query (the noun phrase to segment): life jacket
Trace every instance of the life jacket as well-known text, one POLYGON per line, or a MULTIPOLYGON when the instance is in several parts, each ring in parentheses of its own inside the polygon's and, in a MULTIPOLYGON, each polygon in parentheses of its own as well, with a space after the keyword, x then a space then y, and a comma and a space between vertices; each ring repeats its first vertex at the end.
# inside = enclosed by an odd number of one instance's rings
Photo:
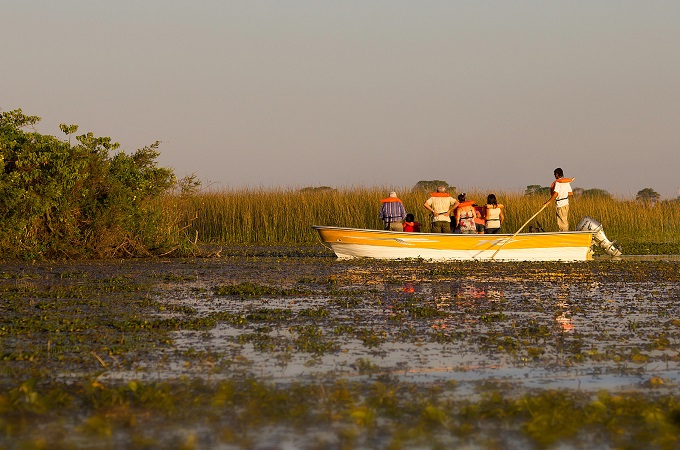
POLYGON ((557 182, 564 183, 570 183, 575 179, 573 178, 562 177, 553 181, 550 187, 551 196, 553 192, 554 194, 554 189, 555 185, 557 182))
POLYGON ((393 197, 389 197, 387 198, 381 199, 381 203, 398 202, 403 203, 400 199, 393 197))
POLYGON ((429 195, 432 197, 450 197, 450 194, 445 192, 433 192, 429 195))
POLYGON ((420 224, 421 223, 413 221, 415 222, 403 222, 403 231, 408 232, 420 232, 420 224))
POLYGON ((484 225, 485 221, 483 211, 483 207, 478 205, 473 205, 473 207, 478 214, 479 212, 479 217, 475 216, 474 221, 477 224, 484 225))

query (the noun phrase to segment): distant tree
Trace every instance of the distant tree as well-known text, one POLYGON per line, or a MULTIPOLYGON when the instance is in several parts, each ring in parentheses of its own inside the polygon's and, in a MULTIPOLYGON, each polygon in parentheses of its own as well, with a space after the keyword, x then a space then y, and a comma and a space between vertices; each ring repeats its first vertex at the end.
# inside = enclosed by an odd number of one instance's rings
POLYGON ((448 192, 453 195, 456 191, 456 186, 450 186, 446 181, 438 180, 422 180, 417 182, 415 186, 412 188, 412 192, 427 192, 425 193, 435 192, 439 186, 445 186, 448 192))
POLYGON ((588 197, 590 197, 611 198, 611 194, 607 191, 602 189, 594 188, 592 189, 588 189, 583 191, 582 194, 583 196, 588 197))
POLYGON ((337 191, 337 189, 327 186, 319 186, 317 187, 305 187, 300 189, 301 194, 302 193, 324 193, 333 192, 337 191))
POLYGON ((539 185, 528 185, 526 189, 524 194, 525 196, 540 195, 550 195, 550 188, 548 187, 543 187, 539 185))
POLYGON ((636 200, 646 203, 654 204, 659 201, 661 195, 651 188, 645 188, 637 192, 636 200))

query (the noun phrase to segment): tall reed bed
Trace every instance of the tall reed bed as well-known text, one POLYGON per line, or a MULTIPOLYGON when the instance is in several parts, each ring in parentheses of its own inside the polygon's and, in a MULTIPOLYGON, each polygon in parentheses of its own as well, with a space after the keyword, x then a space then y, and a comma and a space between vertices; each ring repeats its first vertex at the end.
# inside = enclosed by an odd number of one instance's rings
MULTIPOLYGON (((423 231, 429 231, 429 217, 423 205, 430 193, 414 192, 407 188, 375 187, 319 190, 276 189, 264 190, 245 188, 203 193, 188 197, 177 203, 180 212, 190 224, 188 231, 190 235, 196 234, 201 242, 220 244, 289 244, 317 242, 318 238, 311 225, 326 225, 378 229, 383 227, 378 215, 381 198, 385 198, 392 189, 397 191, 408 212, 413 213, 418 221, 423 224, 423 231)), ((589 216, 602 224, 608 237, 621 243, 642 242, 680 244, 680 201, 662 202, 653 206, 629 199, 579 196, 571 200, 570 229, 574 229, 583 216, 589 216)), ((506 233, 514 233, 533 215, 540 210, 547 198, 542 196, 526 196, 519 192, 495 192, 499 202, 505 205, 506 220, 501 230, 506 233)), ((523 231, 539 223, 547 231, 556 231, 555 206, 551 203, 523 231)), ((488 191, 468 191, 467 200, 474 200, 481 205, 485 204, 488 191)))

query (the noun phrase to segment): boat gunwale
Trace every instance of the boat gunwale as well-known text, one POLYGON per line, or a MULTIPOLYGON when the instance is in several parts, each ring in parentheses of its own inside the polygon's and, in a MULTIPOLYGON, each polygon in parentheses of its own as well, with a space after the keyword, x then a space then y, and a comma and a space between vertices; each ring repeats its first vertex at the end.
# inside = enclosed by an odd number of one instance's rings
MULTIPOLYGON (((449 235, 453 237, 468 238, 472 238, 482 236, 487 234, 475 234, 446 233, 418 232, 411 232, 386 230, 345 227, 318 225, 312 225, 311 227, 316 230, 328 229, 331 230, 345 230, 357 232, 366 232, 384 234, 404 234, 410 236, 416 234, 427 235, 444 236, 449 235)), ((517 234, 526 236, 528 235, 537 236, 576 234, 589 234, 594 236, 595 232, 591 230, 572 230, 568 231, 538 232, 530 232, 517 234)), ((513 237, 517 235, 512 233, 496 233, 488 235, 513 237)))

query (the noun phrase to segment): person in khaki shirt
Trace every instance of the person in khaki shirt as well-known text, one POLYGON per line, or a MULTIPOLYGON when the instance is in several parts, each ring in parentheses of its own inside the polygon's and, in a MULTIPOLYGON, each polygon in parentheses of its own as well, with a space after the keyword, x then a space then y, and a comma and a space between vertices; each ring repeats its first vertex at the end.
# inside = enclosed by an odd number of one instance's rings
POLYGON ((446 186, 439 186, 436 192, 431 193, 431 195, 424 204, 424 206, 432 215, 432 219, 431 232, 436 233, 451 233, 451 219, 450 214, 458 204, 458 202, 446 192, 446 186))

